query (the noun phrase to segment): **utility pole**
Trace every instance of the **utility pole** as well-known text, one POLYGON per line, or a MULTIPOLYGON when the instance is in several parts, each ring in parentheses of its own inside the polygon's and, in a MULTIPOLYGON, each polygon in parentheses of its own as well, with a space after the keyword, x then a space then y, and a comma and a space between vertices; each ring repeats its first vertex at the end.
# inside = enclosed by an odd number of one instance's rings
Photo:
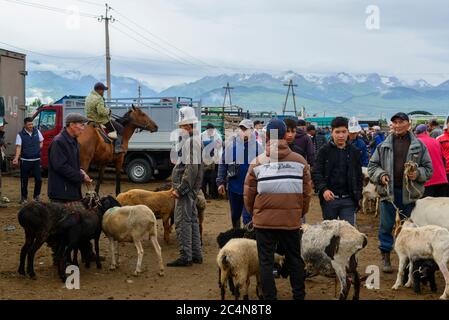
POLYGON ((115 20, 113 17, 108 15, 108 11, 112 9, 107 3, 105 3, 106 11, 105 16, 102 15, 98 20, 100 22, 105 21, 105 30, 106 52, 106 78, 108 90, 107 93, 107 97, 110 101, 111 97, 111 77, 110 64, 111 58, 110 54, 109 33, 109 22, 113 23, 115 20))
POLYGON ((222 88, 225 89, 225 94, 223 104, 223 108, 225 107, 226 99, 226 98, 229 94, 229 106, 232 106, 231 94, 231 90, 235 88, 231 87, 230 88, 229 81, 226 86, 222 88))
POLYGON ((138 103, 140 107, 141 105, 141 86, 139 83, 138 90, 138 103))
POLYGON ((288 84, 284 84, 284 86, 288 86, 288 90, 286 96, 283 108, 283 115, 288 112, 293 112, 296 118, 297 115, 298 117, 296 106, 296 102, 294 88, 298 86, 292 83, 294 82, 290 79, 288 84), (287 110, 287 106, 288 98, 290 93, 290 89, 292 93, 293 103, 294 110, 287 110))

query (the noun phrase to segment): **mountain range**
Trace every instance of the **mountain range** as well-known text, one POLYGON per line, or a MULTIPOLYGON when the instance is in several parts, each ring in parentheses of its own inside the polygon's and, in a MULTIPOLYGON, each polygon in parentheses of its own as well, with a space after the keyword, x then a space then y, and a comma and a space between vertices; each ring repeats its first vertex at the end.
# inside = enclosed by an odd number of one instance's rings
MULTIPOLYGON (((308 115, 355 115, 361 117, 383 117, 398 111, 424 110, 437 114, 447 114, 449 110, 449 80, 437 85, 432 85, 424 80, 406 81, 393 76, 384 76, 376 73, 364 74, 351 74, 342 72, 335 74, 301 74, 290 71, 275 75, 266 73, 236 74, 225 74, 214 76, 207 76, 193 82, 172 86, 160 92, 152 89, 151 85, 130 77, 112 76, 112 87, 113 97, 136 97, 140 83, 142 97, 163 96, 183 96, 201 100, 203 105, 219 106, 223 104, 224 91, 223 87, 228 82, 232 88, 232 103, 252 111, 274 111, 281 112, 287 90, 285 84, 291 79, 296 86, 295 90, 297 109, 304 106, 308 115)), ((65 95, 87 95, 97 79, 90 75, 84 75, 77 71, 54 72, 55 71, 30 71, 27 80, 27 95, 29 99, 38 97, 45 101, 50 99, 54 101, 65 95)), ((291 95, 288 102, 288 109, 292 109, 291 95)))

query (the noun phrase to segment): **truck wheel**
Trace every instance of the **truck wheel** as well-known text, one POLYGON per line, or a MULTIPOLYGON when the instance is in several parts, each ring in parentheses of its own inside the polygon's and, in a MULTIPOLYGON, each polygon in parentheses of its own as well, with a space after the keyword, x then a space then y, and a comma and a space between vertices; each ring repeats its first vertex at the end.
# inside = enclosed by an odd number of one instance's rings
POLYGON ((157 180, 164 180, 171 176, 172 172, 172 170, 159 170, 159 172, 158 174, 154 174, 154 178, 157 180))
POLYGON ((148 183, 153 174, 153 172, 152 168, 150 164, 146 159, 145 159, 140 158, 132 160, 128 165, 126 170, 129 180, 135 183, 148 183))

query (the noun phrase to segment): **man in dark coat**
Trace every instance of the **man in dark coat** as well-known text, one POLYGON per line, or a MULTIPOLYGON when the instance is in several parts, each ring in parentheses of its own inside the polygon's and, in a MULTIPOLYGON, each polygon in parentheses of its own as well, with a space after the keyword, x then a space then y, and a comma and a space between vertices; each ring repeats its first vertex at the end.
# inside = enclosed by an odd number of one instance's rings
POLYGON ((50 200, 63 203, 77 201, 82 199, 81 189, 82 183, 92 183, 91 178, 80 168, 80 149, 77 139, 84 130, 87 118, 79 114, 69 114, 66 118, 66 126, 53 140, 49 148, 48 181, 48 196, 50 200))
POLYGON ((295 143, 300 149, 304 151, 303 157, 307 160, 308 164, 312 167, 315 161, 315 150, 314 145, 311 139, 307 134, 306 129, 306 124, 305 120, 300 119, 297 123, 297 130, 295 139, 295 143))

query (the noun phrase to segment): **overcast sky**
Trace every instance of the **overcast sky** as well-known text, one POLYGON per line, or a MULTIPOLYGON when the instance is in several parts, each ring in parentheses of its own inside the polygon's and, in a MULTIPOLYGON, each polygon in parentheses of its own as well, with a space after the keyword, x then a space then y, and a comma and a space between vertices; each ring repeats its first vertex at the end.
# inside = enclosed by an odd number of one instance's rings
MULTIPOLYGON (((181 82, 193 80, 205 75, 242 72, 261 72, 278 73, 289 70, 301 73, 329 73, 338 72, 361 73, 374 72, 409 79, 424 79, 434 84, 449 79, 449 8, 447 0, 408 1, 404 0, 369 1, 359 0, 174 0, 140 0, 122 1, 112 0, 108 2, 114 10, 110 12, 117 20, 111 27, 112 72, 117 75, 128 75, 138 77, 158 89, 181 82), (366 10, 370 4, 379 7, 379 29, 369 30, 366 26, 367 15, 366 10)), ((83 14, 104 15, 104 4, 97 0, 82 1, 30 0, 0 0, 0 48, 15 49, 2 43, 45 54, 67 57, 90 57, 83 59, 59 59, 29 53, 29 61, 45 62, 39 67, 57 70, 71 68, 94 74, 104 73, 104 25, 91 17, 80 17, 79 24, 71 16, 16 3, 32 3, 71 10, 75 7, 83 14)), ((38 68, 34 64, 28 68, 38 68)))

